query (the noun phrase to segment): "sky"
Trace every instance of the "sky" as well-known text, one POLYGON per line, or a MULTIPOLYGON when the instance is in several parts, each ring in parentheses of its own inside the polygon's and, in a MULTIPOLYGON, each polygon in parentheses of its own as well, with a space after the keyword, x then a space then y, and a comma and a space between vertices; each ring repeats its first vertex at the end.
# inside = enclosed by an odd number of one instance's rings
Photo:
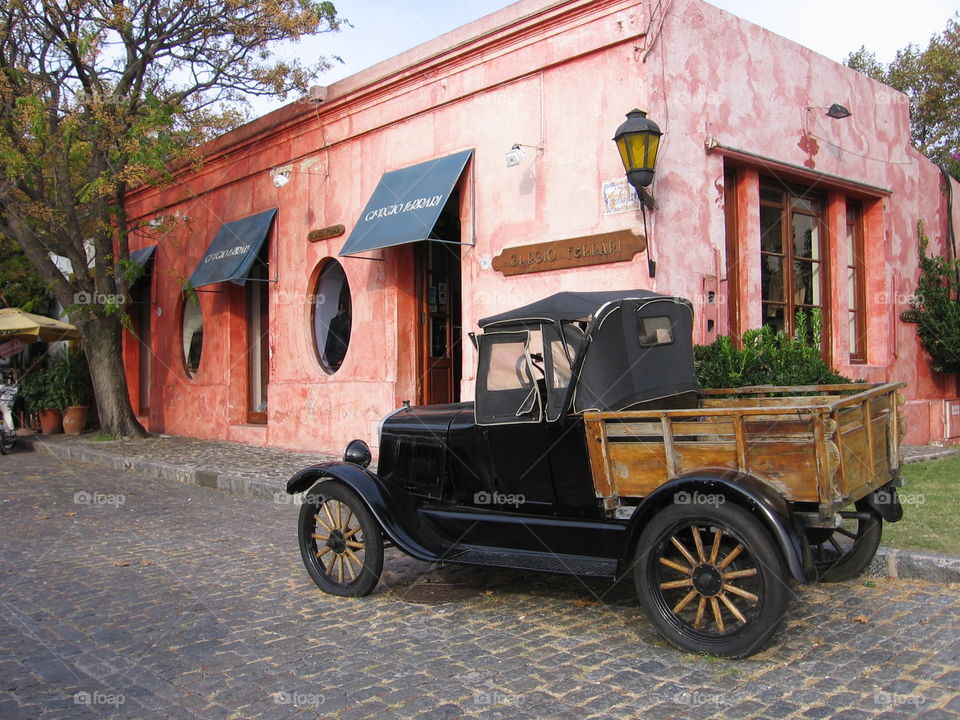
MULTIPOLYGON (((897 50, 911 42, 925 48, 932 34, 944 30, 948 19, 960 11, 960 0, 809 0, 786 2, 774 0, 711 0, 713 4, 806 46, 839 62, 862 45, 875 52, 882 63, 892 60, 897 50)), ((328 85, 478 18, 512 4, 512 0, 334 0, 340 15, 350 21, 353 27, 344 27, 340 33, 325 34, 303 40, 293 52, 287 47, 285 54, 298 56, 305 64, 314 61, 318 55, 339 56, 343 61, 315 79, 317 84, 328 85)), ((259 101, 253 106, 254 114, 259 115, 283 105, 284 101, 259 101)))

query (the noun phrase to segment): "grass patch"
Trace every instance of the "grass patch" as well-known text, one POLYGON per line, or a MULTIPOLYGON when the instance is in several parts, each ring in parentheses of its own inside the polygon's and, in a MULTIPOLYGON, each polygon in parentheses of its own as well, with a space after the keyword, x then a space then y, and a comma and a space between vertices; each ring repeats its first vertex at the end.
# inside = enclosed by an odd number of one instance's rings
POLYGON ((107 433, 99 433, 92 439, 96 442, 102 442, 113 441, 116 439, 114 436, 107 433))
POLYGON ((960 556, 960 454, 941 459, 904 465, 902 473, 909 485, 899 490, 905 516, 899 523, 884 523, 882 544, 898 548, 923 550, 960 556))

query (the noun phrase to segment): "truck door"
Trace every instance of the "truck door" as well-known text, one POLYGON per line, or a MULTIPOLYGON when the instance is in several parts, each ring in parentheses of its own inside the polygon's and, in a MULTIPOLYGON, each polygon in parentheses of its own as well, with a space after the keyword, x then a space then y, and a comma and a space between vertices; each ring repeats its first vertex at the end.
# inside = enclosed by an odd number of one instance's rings
MULTIPOLYGON (((490 505, 492 509, 526 512, 552 512, 555 501, 544 422, 544 385, 540 369, 534 365, 531 356, 531 332, 527 330, 487 332, 478 338, 479 357, 477 385, 476 419, 482 430, 497 492, 488 497, 478 497, 477 506, 490 505)), ((539 345, 539 331, 534 339, 539 345)))

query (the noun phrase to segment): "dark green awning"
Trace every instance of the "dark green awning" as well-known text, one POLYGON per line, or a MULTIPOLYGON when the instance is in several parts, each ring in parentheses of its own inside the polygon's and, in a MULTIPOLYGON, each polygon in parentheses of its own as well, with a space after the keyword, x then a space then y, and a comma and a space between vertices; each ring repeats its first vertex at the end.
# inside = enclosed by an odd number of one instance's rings
POLYGON ((381 179, 339 254, 342 256, 429 239, 438 218, 474 150, 468 150, 384 174, 381 179))
POLYGON ((190 277, 190 284, 194 288, 225 281, 230 281, 240 285, 244 284, 268 232, 278 209, 274 208, 254 215, 227 223, 221 227, 198 266, 190 277))

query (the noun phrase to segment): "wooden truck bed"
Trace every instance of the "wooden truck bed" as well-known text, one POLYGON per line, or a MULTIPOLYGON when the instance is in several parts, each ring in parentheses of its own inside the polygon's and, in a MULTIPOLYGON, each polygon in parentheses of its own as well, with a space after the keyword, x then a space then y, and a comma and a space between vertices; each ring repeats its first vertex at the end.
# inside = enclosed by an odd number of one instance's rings
POLYGON ((642 498, 673 477, 699 470, 734 470, 755 476, 778 490, 788 501, 817 503, 824 518, 888 483, 899 468, 898 450, 905 426, 899 409, 905 400, 898 391, 903 383, 813 386, 732 388, 703 390, 699 407, 684 409, 584 413, 586 436, 596 492, 609 508, 617 506, 619 498, 642 498))

